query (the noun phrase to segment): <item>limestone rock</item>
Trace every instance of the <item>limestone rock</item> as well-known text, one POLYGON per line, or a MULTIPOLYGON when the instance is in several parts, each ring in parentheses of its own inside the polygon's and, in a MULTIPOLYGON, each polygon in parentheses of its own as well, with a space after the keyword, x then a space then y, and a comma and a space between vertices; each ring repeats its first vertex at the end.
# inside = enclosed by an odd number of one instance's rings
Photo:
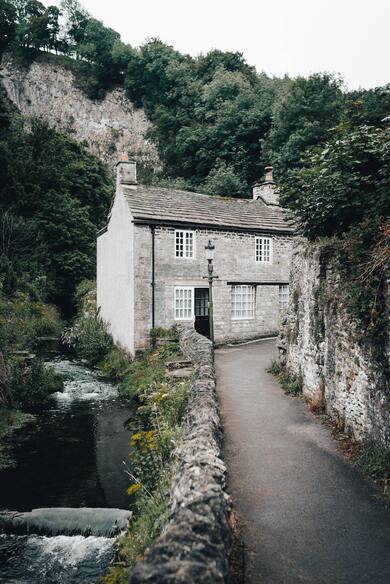
POLYGON ((0 82, 10 100, 23 115, 41 118, 47 121, 52 127, 69 135, 79 141, 86 141, 91 152, 113 167, 123 153, 129 151, 138 160, 149 161, 153 167, 157 168, 159 164, 156 148, 144 137, 150 125, 142 109, 136 109, 128 99, 122 89, 116 89, 107 93, 102 101, 94 101, 85 96, 76 86, 73 73, 54 61, 47 61, 43 59, 33 62, 29 68, 22 66, 9 52, 3 56, 0 66, 0 82))

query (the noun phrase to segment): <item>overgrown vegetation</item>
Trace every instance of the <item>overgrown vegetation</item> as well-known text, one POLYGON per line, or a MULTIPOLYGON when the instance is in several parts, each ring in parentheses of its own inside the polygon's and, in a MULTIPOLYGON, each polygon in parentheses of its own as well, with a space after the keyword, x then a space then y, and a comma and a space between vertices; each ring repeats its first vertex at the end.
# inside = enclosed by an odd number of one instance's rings
POLYGON ((303 380, 301 374, 297 375, 293 374, 286 369, 278 360, 274 360, 271 365, 266 371, 271 374, 276 378, 287 395, 290 395, 294 397, 298 397, 302 395, 303 380))
POLYGON ((389 322, 389 317, 386 305, 386 284, 390 262, 390 131, 388 127, 379 128, 364 126, 354 128, 345 123, 333 132, 333 137, 323 150, 313 151, 307 158, 303 168, 291 176, 291 183, 283 188, 282 199, 285 205, 289 207, 302 234, 323 246, 332 250, 332 264, 341 277, 340 298, 347 307, 356 326, 357 341, 372 348, 375 361, 384 374, 384 380, 389 379, 389 367, 385 352, 389 322))
POLYGON ((12 357, 8 361, 8 369, 12 390, 12 397, 14 405, 23 409, 34 407, 48 400, 49 396, 55 392, 62 391, 63 385, 63 380, 61 376, 55 373, 53 369, 45 366, 44 361, 38 357, 34 357, 30 362, 26 362, 24 358, 12 357))
POLYGON ((135 359, 114 345, 97 313, 94 282, 88 281, 80 284, 76 293, 78 301, 78 313, 70 328, 65 331, 64 338, 89 363, 100 368, 102 374, 118 382, 118 390, 122 397, 137 404, 136 418, 131 425, 133 432, 129 446, 130 458, 127 471, 129 478, 129 503, 134 513, 129 532, 120 537, 117 561, 110 569, 104 580, 106 584, 123 584, 127 582, 130 570, 159 533, 167 519, 170 481, 174 467, 173 450, 182 436, 182 420, 185 412, 189 382, 167 376, 167 363, 181 358, 176 331, 156 328, 151 333, 151 346, 135 359))

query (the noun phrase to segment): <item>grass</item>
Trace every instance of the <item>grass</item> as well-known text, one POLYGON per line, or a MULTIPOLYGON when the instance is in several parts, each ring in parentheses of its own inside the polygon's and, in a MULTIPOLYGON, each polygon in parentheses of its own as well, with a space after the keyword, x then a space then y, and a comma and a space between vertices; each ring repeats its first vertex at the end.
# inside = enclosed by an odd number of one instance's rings
POLYGON ((127 584, 130 573, 137 561, 143 558, 145 551, 159 535, 163 526, 168 521, 169 507, 169 490, 171 479, 170 473, 167 473, 160 478, 158 488, 155 495, 151 496, 145 493, 138 497, 135 509, 135 517, 127 534, 121 536, 118 540, 119 550, 115 564, 111 567, 106 575, 103 579, 104 584, 127 584))
MULTIPOLYGON (((137 561, 143 558, 146 551, 157 537, 168 518, 169 508, 169 492, 175 467, 174 450, 183 434, 182 421, 185 413, 190 380, 183 381, 166 377, 166 362, 181 356, 177 343, 168 343, 164 345, 146 350, 140 358, 133 361, 120 358, 116 355, 110 357, 112 366, 112 359, 119 364, 119 374, 122 378, 119 387, 121 395, 129 399, 137 398, 138 404, 136 425, 138 429, 131 437, 129 452, 130 462, 128 473, 129 477, 129 504, 134 514, 129 531, 118 539, 118 551, 116 561, 110 568, 103 580, 105 584, 127 584, 129 576, 137 561)), ((102 367, 110 368, 108 362, 102 367)))
POLYGON ((287 395, 298 397, 302 395, 302 389, 303 381, 301 375, 294 375, 284 368, 278 360, 274 360, 271 365, 266 371, 271 374, 276 378, 287 395))
POLYGON ((390 486, 390 449, 384 447, 371 442, 367 442, 363 444, 362 451, 355 463, 358 469, 365 475, 376 481, 386 481, 386 486, 390 486))

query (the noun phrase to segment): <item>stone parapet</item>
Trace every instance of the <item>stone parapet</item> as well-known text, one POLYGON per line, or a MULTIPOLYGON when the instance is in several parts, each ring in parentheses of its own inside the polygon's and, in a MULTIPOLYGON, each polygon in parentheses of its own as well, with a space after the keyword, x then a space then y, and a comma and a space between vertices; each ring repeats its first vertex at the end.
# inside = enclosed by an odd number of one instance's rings
POLYGON ((192 329, 180 328, 180 345, 185 358, 191 360, 195 366, 195 372, 189 395, 187 410, 184 425, 184 437, 176 452, 177 466, 171 489, 171 509, 170 518, 162 533, 150 548, 144 561, 138 562, 130 579, 130 584, 152 583, 165 584, 185 583, 220 584, 228 581, 228 556, 232 538, 229 520, 231 507, 230 499, 225 491, 226 477, 226 466, 221 457, 222 433, 215 384, 215 376, 212 343, 192 329))

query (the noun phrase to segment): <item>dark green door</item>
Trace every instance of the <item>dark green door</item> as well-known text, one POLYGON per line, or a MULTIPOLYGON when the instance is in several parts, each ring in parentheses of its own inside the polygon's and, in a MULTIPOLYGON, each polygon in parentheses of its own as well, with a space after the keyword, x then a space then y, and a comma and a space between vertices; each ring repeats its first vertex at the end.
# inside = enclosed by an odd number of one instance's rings
POLYGON ((209 293, 208 288, 195 288, 195 305, 194 309, 195 315, 195 330, 199 333, 209 338, 210 334, 209 327, 209 314, 208 309, 209 293))

